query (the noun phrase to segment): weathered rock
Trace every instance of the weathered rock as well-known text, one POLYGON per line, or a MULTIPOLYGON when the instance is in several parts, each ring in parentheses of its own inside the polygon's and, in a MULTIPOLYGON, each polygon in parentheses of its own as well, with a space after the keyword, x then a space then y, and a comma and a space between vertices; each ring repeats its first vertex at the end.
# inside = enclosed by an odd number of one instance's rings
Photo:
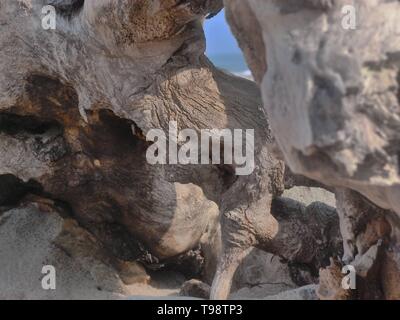
MULTIPOLYGON (((400 207, 399 203, 400 177, 399 173, 400 111, 400 44, 399 27, 400 2, 379 0, 354 1, 334 0, 275 1, 251 0, 243 1, 233 0, 225 2, 229 22, 240 43, 255 77, 262 89, 265 106, 272 130, 284 158, 293 172, 334 187, 343 188, 336 191, 346 263, 355 263, 382 240, 383 244, 382 255, 389 257, 380 259, 375 271, 376 276, 371 287, 360 288, 357 293, 359 298, 374 298, 374 290, 389 282, 386 275, 379 272, 387 259, 391 261, 389 247, 398 247, 399 221, 400 207), (344 27, 349 15, 345 15, 342 9, 346 4, 355 9, 356 31, 344 27), (373 204, 359 194, 369 199, 373 204)), ((340 275, 332 273, 333 268, 327 275, 321 274, 322 280, 332 284, 325 287, 338 287, 333 291, 322 289, 326 298, 347 298, 348 293, 340 293, 340 275)), ((397 267, 393 265, 390 276, 396 284, 398 276, 393 272, 397 267)), ((393 287, 383 286, 391 292, 397 292, 393 287)))
MULTIPOLYGON (((246 19, 236 6, 247 6, 249 11, 260 25, 268 71, 263 77, 262 88, 272 129, 286 160, 293 171, 332 185, 339 185, 356 189, 384 208, 396 210, 396 194, 399 182, 397 145, 399 140, 399 131, 395 129, 399 124, 398 76, 400 65, 398 57, 400 50, 397 15, 400 9, 399 1, 332 1, 331 7, 325 11, 315 7, 311 9, 302 3, 294 7, 292 1, 255 1, 228 1, 226 5, 231 13, 230 18, 244 29, 246 24, 240 24, 235 17, 240 21, 253 18, 249 13, 246 19), (356 9, 357 31, 347 30, 342 27, 342 6, 351 3, 356 9), (368 51, 362 44, 368 41, 368 51), (379 26, 379 32, 372 26, 379 26)), ((260 36, 240 30, 237 34, 243 46, 260 42, 260 36)), ((259 49, 258 56, 262 56, 264 51, 259 49)))
POLYGON ((242 261, 237 270, 233 279, 232 290, 233 294, 230 295, 230 298, 238 297, 255 298, 260 295, 266 296, 269 295, 274 295, 287 290, 296 288, 297 284, 293 280, 291 276, 291 270, 289 265, 279 257, 266 252, 259 249, 255 248, 242 261))
POLYGON ((135 263, 121 261, 108 252, 90 233, 78 226, 76 222, 69 218, 64 218, 49 205, 32 203, 0 214, 0 240, 2 244, 0 248, 0 299, 115 299, 131 293, 128 284, 146 283, 150 278, 142 267, 135 263), (47 274, 42 274, 42 268, 47 265, 53 266, 55 270, 55 280, 56 290, 45 290, 42 286, 42 278, 47 274))
POLYGON ((182 296, 200 298, 205 299, 209 299, 210 295, 210 290, 211 290, 210 286, 198 280, 193 279, 184 283, 181 289, 180 294, 182 296))
POLYGON ((322 300, 347 300, 355 298, 355 292, 352 290, 348 290, 342 287, 342 283, 344 276, 342 273, 342 264, 332 258, 331 263, 328 267, 320 270, 320 281, 319 285, 317 289, 317 293, 318 297, 322 300))
MULTIPOLYGON (((217 228, 209 225, 220 211, 225 221, 222 225, 222 243, 229 242, 235 233, 247 242, 240 249, 239 255, 258 242, 255 237, 266 240, 275 253, 284 255, 288 249, 272 242, 280 224, 270 213, 271 199, 284 190, 284 164, 268 150, 274 143, 265 116, 260 108, 261 97, 255 83, 218 71, 204 56, 205 44, 201 21, 204 17, 221 9, 221 1, 149 1, 84 1, 22 0, 2 4, 0 14, 2 28, 0 62, 0 111, 2 117, 0 148, 11 148, 1 160, 0 174, 10 174, 26 183, 32 180, 38 185, 36 193, 64 203, 78 222, 98 239, 115 255, 124 260, 140 260, 148 264, 156 264, 178 256, 196 247, 210 230, 217 228), (254 129, 255 170, 248 176, 235 176, 234 170, 238 165, 194 166, 168 165, 153 166, 146 162, 145 153, 150 143, 143 138, 153 128, 167 131, 171 120, 177 121, 179 129, 254 129), (58 13, 56 30, 44 30, 41 25, 41 9, 46 4, 54 5, 58 13), (236 224, 245 214, 250 216, 251 226, 236 224), (8 41, 15 33, 17 41, 8 41)), ((230 253, 228 244, 222 246, 221 270, 230 253)), ((286 224, 288 228, 297 228, 295 220, 286 224)), ((211 257, 219 255, 217 251, 206 250, 211 257)), ((207 268, 211 271, 215 262, 212 257, 207 268)), ((225 297, 230 291, 223 290, 225 297)))
POLYGON ((276 295, 270 296, 265 297, 264 300, 318 300, 318 298, 316 294, 317 285, 310 285, 302 287, 293 290, 289 290, 276 295))
POLYGON ((331 207, 336 207, 336 200, 334 194, 326 190, 321 188, 317 188, 303 187, 295 187, 285 191, 283 195, 284 197, 289 198, 301 202, 307 206, 311 204, 316 201, 322 202, 326 204, 331 207))
MULTIPOLYGON (((268 119, 260 109, 261 97, 255 83, 218 71, 204 55, 205 43, 201 24, 205 16, 214 14, 222 8, 221 0, 120 0, 87 1, 73 0, 19 0, 0 3, 0 71, 0 205, 15 206, 26 194, 36 194, 64 207, 70 219, 67 236, 60 236, 60 246, 75 254, 74 259, 96 264, 91 271, 99 279, 107 278, 105 286, 111 291, 121 292, 131 283, 149 281, 143 268, 134 261, 139 260, 155 269, 172 260, 187 256, 199 248, 199 255, 192 256, 204 265, 203 276, 208 283, 217 269, 211 292, 211 298, 226 298, 237 267, 255 246, 286 259, 299 270, 297 278, 313 282, 319 268, 325 266, 330 257, 341 253, 336 210, 316 202, 306 207, 300 203, 279 198, 287 181, 280 152, 295 172, 335 187, 351 187, 386 209, 396 209, 398 174, 398 118, 398 45, 387 30, 377 35, 366 33, 372 48, 370 53, 353 47, 363 43, 330 22, 338 21, 340 1, 227 1, 228 16, 246 54, 257 81, 263 83, 268 119), (149 165, 144 154, 151 143, 144 138, 150 129, 168 130, 170 121, 177 121, 179 129, 254 129, 255 170, 248 176, 235 176, 236 164, 203 166, 149 165), (58 13, 56 30, 44 30, 41 25, 41 8, 47 4, 55 5, 58 13), (269 128, 269 118, 281 150, 275 153, 276 145, 269 128), (88 244, 82 248, 79 241, 82 237, 88 244), (351 48, 359 61, 349 54, 351 48), (360 129, 370 129, 365 136, 360 129), (98 266, 95 257, 104 262, 98 266)), ((347 251, 352 259, 358 253, 362 258, 382 237, 384 246, 395 244, 396 220, 386 212, 371 215, 376 223, 359 221, 348 229, 347 251)), ((397 2, 385 2, 383 10, 392 10, 387 22, 374 19, 366 25, 396 25, 397 2)), ((359 211, 350 209, 358 195, 344 195, 340 215, 358 216, 359 211)), ((367 17, 376 0, 358 6, 362 17, 367 17)), ((388 296, 397 296, 387 278, 385 287, 388 296)), ((397 270, 391 256, 386 268, 397 270)), ((366 274, 375 267, 367 263, 366 274)), ((372 213, 376 207, 366 205, 372 213)))
POLYGON ((271 216, 255 212, 236 212, 227 217, 223 217, 222 224, 226 231, 225 235, 224 248, 218 269, 212 287, 211 298, 226 298, 230 291, 232 279, 237 268, 251 251, 253 247, 259 248, 292 262, 306 265, 313 274, 317 274, 319 268, 329 263, 329 257, 340 255, 342 251, 342 244, 339 229, 339 221, 335 209, 324 204, 316 202, 306 207, 301 203, 291 199, 277 197, 272 200, 271 216))
POLYGON ((389 247, 385 256, 384 257, 384 261, 382 265, 382 271, 381 269, 382 279, 382 288, 384 295, 384 299, 395 300, 400 300, 400 255, 398 247, 392 246, 389 247))
POLYGON ((235 300, 251 299, 274 300, 318 300, 316 293, 317 285, 310 285, 290 290, 283 290, 277 294, 270 294, 268 285, 261 285, 257 287, 241 289, 230 296, 230 299, 235 300))
POLYGON ((0 21, 2 25, 0 69, 5 71, 0 75, 0 150, 8 150, 0 160, 0 174, 11 175, 25 182, 35 181, 40 194, 66 203, 79 223, 90 231, 118 256, 129 260, 141 259, 151 263, 179 255, 197 246, 218 213, 218 205, 223 201, 230 210, 266 198, 283 190, 283 164, 266 152, 266 146, 272 139, 260 108, 261 100, 257 87, 250 81, 229 75, 214 68, 204 55, 205 43, 202 30, 201 19, 221 9, 221 1, 157 1, 141 0, 132 5, 131 1, 103 1, 99 2, 30 0, 7 2, 1 5, 0 21), (255 129, 255 165, 260 169, 249 177, 235 177, 233 169, 220 166, 153 166, 146 162, 145 153, 150 143, 143 139, 150 129, 168 130, 170 121, 178 121, 178 128, 209 129, 255 129), (58 13, 56 30, 44 30, 41 25, 41 9, 46 4, 55 5, 58 13), (16 31, 19 35, 14 43, 8 40, 16 31), (261 179, 266 187, 258 187, 261 179), (251 193, 260 193, 255 196, 247 196, 251 193), (7 72, 11 69, 22 72, 7 72))
POLYGON ((219 215, 214 223, 210 222, 209 227, 206 232, 203 236, 200 243, 202 252, 204 257, 204 264, 202 276, 203 281, 211 285, 213 281, 218 265, 219 260, 222 252, 222 244, 221 225, 219 221, 219 215))

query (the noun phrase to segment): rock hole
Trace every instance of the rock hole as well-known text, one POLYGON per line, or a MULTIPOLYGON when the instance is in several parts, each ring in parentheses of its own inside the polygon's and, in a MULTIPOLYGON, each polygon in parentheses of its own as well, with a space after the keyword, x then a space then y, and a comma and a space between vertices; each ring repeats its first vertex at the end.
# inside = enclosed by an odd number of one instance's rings
POLYGON ((85 0, 49 0, 48 3, 49 5, 53 5, 56 9, 58 13, 66 17, 71 17, 78 14, 81 10, 83 8, 85 0))
POLYGON ((17 177, 11 174, 2 174, 0 177, 0 206, 13 206, 17 204, 23 197, 29 193, 39 193, 41 189, 41 185, 33 180, 30 180, 26 183, 17 177))
POLYGON ((58 131, 62 131, 60 124, 55 121, 45 121, 41 120, 36 117, 32 116, 24 116, 8 113, 2 113, 0 116, 0 132, 10 135, 25 134, 37 135, 41 135, 51 130, 55 129, 58 131))

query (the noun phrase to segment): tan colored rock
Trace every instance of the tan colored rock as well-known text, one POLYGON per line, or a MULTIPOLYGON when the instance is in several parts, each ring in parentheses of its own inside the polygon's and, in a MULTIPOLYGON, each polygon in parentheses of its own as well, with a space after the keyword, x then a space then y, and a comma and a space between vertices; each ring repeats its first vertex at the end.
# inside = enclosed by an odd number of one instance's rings
MULTIPOLYGON (((399 96, 400 80, 400 47, 399 24, 400 5, 399 1, 369 0, 364 1, 330 0, 275 1, 271 0, 225 1, 230 23, 262 91, 266 111, 274 136, 285 161, 293 172, 336 188, 337 204, 344 247, 344 263, 360 263, 367 268, 359 274, 373 278, 362 284, 357 293, 358 298, 382 298, 382 282, 389 283, 378 270, 384 266, 382 258, 370 259, 368 253, 372 253, 383 242, 381 250, 390 255, 389 243, 398 244, 400 204, 399 146, 400 102, 399 96), (343 23, 347 17, 343 11, 345 5, 355 10, 356 30, 347 29, 343 23)), ((322 296, 333 298, 347 298, 338 285, 340 276, 333 267, 321 273, 321 284, 322 296)), ((395 284, 397 277, 390 273, 395 284)))
POLYGON ((354 291, 345 289, 342 286, 342 281, 345 275, 342 272, 342 265, 336 261, 332 259, 331 264, 327 267, 320 270, 320 281, 319 285, 317 289, 317 294, 320 300, 349 300, 353 298, 355 293, 354 291))
POLYGON ((381 271, 383 280, 382 281, 383 290, 385 299, 392 300, 400 300, 400 256, 398 248, 394 247, 390 247, 385 256, 381 271))
POLYGON ((211 290, 210 286, 198 280, 193 279, 184 283, 181 289, 180 294, 181 296, 198 298, 205 299, 209 299, 210 295, 210 290, 211 290))
POLYGON ((271 137, 262 112, 260 92, 253 82, 218 71, 204 55, 205 43, 202 27, 203 18, 222 9, 222 1, 216 0, 182 2, 175 0, 162 1, 158 0, 116 1, 31 0, 2 3, 0 14, 2 29, 0 59, 0 90, 0 150, 8 150, 0 161, 0 175, 12 175, 26 183, 33 180, 38 184, 39 193, 66 202, 80 224, 106 245, 115 254, 125 260, 142 259, 151 264, 177 256, 197 246, 209 228, 223 201, 228 211, 236 207, 261 206, 256 192, 264 199, 282 191, 283 164, 266 152, 271 137), (146 159, 146 150, 152 142, 144 138, 151 129, 169 130, 169 121, 177 121, 179 129, 192 128, 198 132, 203 129, 255 129, 255 166, 260 169, 249 177, 234 177, 234 166, 220 166, 150 165, 146 159), (56 30, 44 30, 41 25, 42 9, 45 4, 54 5, 58 14, 56 30), (10 42, 10 35, 18 32, 20 41, 10 42))
POLYGON ((121 297, 129 291, 122 281, 117 271, 113 266, 113 259, 111 254, 107 255, 101 245, 89 234, 70 220, 65 220, 56 212, 43 212, 38 210, 36 205, 32 204, 18 208, 0 214, 0 238, 2 245, 0 249, 0 295, 2 299, 108 299, 121 297), (46 265, 54 266, 56 274, 55 280, 56 290, 44 290, 42 286, 42 279, 45 275, 41 269, 46 265))

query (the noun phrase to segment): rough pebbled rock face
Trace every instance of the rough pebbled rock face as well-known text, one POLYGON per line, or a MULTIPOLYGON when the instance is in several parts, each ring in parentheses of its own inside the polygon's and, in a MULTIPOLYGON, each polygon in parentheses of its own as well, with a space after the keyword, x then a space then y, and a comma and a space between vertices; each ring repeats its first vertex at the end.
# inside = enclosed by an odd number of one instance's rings
MULTIPOLYGON (((399 285, 396 258, 398 254, 400 202, 399 148, 400 144, 400 24, 400 2, 379 0, 354 1, 334 0, 277 1, 273 0, 226 0, 225 4, 227 8, 228 20, 247 58, 250 67, 263 92, 264 103, 274 136, 287 163, 292 171, 337 188, 336 192, 341 229, 344 240, 345 263, 363 264, 370 259, 375 263, 368 263, 363 268, 357 298, 395 297, 399 285), (346 30, 342 24, 344 5, 353 5, 356 10, 356 30, 346 30), (375 271, 373 278, 363 269, 375 271), (383 272, 381 268, 390 267, 389 274, 383 272), (378 254, 370 256, 376 245, 378 254), (388 275, 393 284, 388 286, 388 275), (381 250, 384 259, 378 258, 381 250), (362 284, 369 281, 371 287, 362 284)), ((335 274, 342 268, 340 263, 338 268, 331 267, 321 272, 321 297, 333 298, 347 296, 336 292, 334 288, 340 288, 339 278, 335 274)))

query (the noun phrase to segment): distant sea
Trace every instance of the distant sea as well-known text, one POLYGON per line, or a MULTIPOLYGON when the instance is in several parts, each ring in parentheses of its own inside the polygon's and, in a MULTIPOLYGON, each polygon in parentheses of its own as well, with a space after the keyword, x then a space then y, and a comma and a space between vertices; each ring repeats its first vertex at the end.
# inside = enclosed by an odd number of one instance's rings
POLYGON ((225 70, 240 76, 247 77, 245 78, 251 77, 251 73, 242 54, 238 53, 230 53, 228 54, 218 54, 208 55, 209 59, 218 67, 225 70))

